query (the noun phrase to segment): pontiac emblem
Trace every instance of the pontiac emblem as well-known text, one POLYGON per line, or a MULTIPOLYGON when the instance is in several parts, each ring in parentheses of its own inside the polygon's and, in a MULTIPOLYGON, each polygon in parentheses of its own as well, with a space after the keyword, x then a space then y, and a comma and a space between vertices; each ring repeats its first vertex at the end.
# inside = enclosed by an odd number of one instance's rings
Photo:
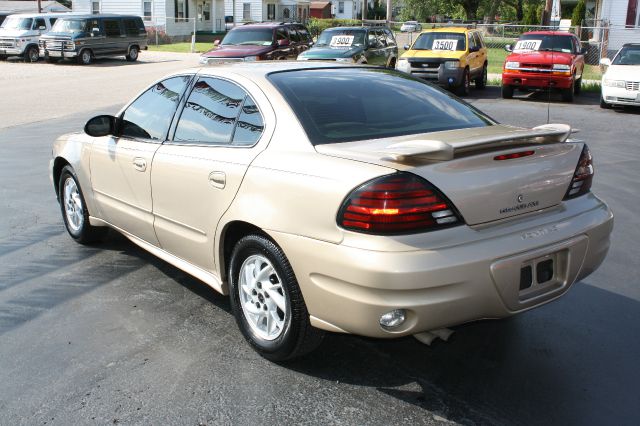
POLYGON ((520 194, 517 196, 517 200, 520 204, 523 201, 524 197, 522 194, 520 194))

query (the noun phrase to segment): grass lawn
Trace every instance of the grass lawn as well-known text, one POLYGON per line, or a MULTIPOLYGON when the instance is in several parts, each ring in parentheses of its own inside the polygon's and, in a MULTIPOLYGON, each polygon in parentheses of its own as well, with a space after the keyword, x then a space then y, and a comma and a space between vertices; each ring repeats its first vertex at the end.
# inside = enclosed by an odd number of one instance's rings
MULTIPOLYGON (((180 43, 157 45, 149 44, 148 47, 150 51, 176 52, 183 53, 189 53, 191 50, 191 43, 187 42, 180 43)), ((195 45, 195 53, 202 53, 207 51, 213 48, 213 43, 206 43, 197 42, 195 45)))

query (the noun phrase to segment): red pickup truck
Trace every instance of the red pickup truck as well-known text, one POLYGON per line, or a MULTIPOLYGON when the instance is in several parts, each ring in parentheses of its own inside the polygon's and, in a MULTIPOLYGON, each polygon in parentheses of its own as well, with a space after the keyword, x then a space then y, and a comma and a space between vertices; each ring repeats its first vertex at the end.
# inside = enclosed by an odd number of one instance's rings
POLYGON ((512 98, 515 89, 528 91, 559 90, 564 101, 572 102, 575 95, 580 93, 581 83, 584 66, 584 58, 585 50, 581 48, 580 41, 575 35, 560 31, 535 31, 522 34, 514 46, 508 45, 504 48, 511 53, 506 59, 503 67, 502 80, 502 98, 512 98))

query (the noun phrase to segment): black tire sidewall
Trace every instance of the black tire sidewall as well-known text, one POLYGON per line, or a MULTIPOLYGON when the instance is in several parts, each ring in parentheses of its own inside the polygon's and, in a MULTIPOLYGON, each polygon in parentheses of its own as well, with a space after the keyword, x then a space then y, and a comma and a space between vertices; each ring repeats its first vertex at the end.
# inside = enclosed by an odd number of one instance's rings
POLYGON ((238 325, 245 338, 261 355, 273 360, 279 360, 286 359, 295 349, 298 340, 300 321, 308 321, 306 309, 298 309, 295 305, 301 301, 301 295, 292 269, 283 252, 269 239, 260 235, 250 235, 241 239, 234 248, 229 268, 230 301, 232 309, 238 325), (275 340, 266 340, 258 336, 250 326, 241 306, 238 281, 240 268, 245 260, 250 256, 257 254, 262 255, 269 260, 280 278, 287 302, 287 309, 284 330, 275 340))
POLYGON ((25 60, 25 62, 37 62, 39 58, 39 53, 38 49, 33 46, 30 46, 25 52, 24 56, 25 60), (31 53, 34 49, 36 52, 35 60, 32 60, 31 55, 31 53))

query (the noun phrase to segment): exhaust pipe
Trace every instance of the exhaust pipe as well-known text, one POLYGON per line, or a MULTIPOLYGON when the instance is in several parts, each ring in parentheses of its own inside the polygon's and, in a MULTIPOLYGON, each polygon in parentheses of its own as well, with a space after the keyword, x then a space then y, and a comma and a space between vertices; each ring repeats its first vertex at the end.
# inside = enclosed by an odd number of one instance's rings
POLYGON ((412 336, 422 343, 430 346, 433 341, 437 338, 441 339, 446 342, 454 332, 453 330, 446 328, 442 328, 444 329, 439 329, 415 334, 412 336))

